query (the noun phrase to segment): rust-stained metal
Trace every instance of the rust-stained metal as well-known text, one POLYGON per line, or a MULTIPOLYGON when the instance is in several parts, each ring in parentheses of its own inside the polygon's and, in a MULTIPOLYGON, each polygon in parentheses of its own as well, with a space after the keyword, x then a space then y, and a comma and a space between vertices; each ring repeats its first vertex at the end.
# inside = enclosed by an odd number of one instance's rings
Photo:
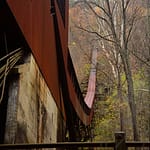
MULTIPOLYGON (((7 3, 19 26, 33 54, 49 88, 59 108, 62 112, 65 119, 65 108, 67 108, 67 102, 71 102, 77 114, 84 124, 86 125, 90 124, 92 117, 92 107, 94 98, 93 94, 91 99, 86 103, 83 98, 78 84, 73 66, 70 55, 68 49, 68 20, 69 0, 64 0, 61 7, 61 1, 55 0, 7 0, 7 3), (64 78, 59 77, 61 72, 62 74, 61 67, 63 67, 63 73, 64 78), (69 95, 67 96, 63 96, 62 91, 67 92, 63 95, 69 95), (62 90, 65 86, 67 90, 62 90), (65 6, 65 8, 61 9, 59 8, 65 6), (63 15, 60 13, 64 13, 63 15), (61 58, 61 60, 58 59, 61 58)), ((94 86, 96 84, 90 83, 94 86)), ((94 74, 94 79, 96 78, 94 74)))
POLYGON ((62 105, 60 101, 61 97, 60 89, 59 89, 58 68, 55 41, 54 27, 53 20, 53 14, 50 13, 51 5, 50 1, 48 0, 18 0, 7 0, 7 2, 16 19, 16 20, 28 43, 36 60, 43 75, 45 79, 47 84, 50 89, 55 100, 59 108, 61 108, 61 104, 62 105))
MULTIPOLYGON (((90 102, 86 102, 91 104, 89 104, 90 106, 88 110, 87 106, 88 107, 83 98, 84 97, 77 95, 79 94, 76 89, 77 87, 78 89, 77 84, 79 84, 75 81, 74 83, 73 81, 70 73, 68 72, 74 72, 74 68, 70 66, 71 69, 68 68, 68 65, 70 65, 69 59, 68 59, 70 54, 69 53, 67 45, 64 44, 67 42, 68 42, 68 26, 66 30, 66 28, 63 23, 63 20, 61 20, 61 16, 58 5, 57 4, 55 0, 56 14, 58 22, 59 21, 58 25, 62 48, 64 61, 66 74, 67 81, 69 93, 70 102, 71 101, 75 110, 79 117, 85 125, 89 125, 92 119, 93 114, 92 107, 94 99, 93 95, 94 91, 92 94, 92 99, 91 97, 90 102), (62 37, 65 35, 66 38, 62 37)), ((96 79, 96 75, 92 77, 92 78, 96 79)), ((90 82, 90 83, 95 85, 95 82, 90 82)), ((76 76, 75 74, 72 76, 76 76)), ((68 8, 68 6, 65 7, 68 8)), ((68 19, 65 20, 68 21, 68 19)), ((91 94, 88 95, 91 96, 91 94)), ((78 90, 80 90, 79 88, 78 90)))

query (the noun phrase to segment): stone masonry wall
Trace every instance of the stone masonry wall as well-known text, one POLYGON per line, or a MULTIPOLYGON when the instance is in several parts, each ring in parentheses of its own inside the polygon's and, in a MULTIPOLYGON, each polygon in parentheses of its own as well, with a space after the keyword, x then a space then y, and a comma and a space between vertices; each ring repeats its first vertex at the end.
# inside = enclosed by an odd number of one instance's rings
MULTIPOLYGON (((46 143, 57 142, 58 136, 59 134, 59 140, 60 142, 60 137, 64 137, 65 125, 65 124, 51 94, 42 76, 34 59, 32 55, 31 55, 28 62, 19 66, 18 69, 19 75, 19 79, 18 88, 15 88, 19 90, 18 91, 17 97, 15 94, 15 96, 19 100, 15 101, 14 99, 15 103, 12 101, 12 97, 10 93, 8 96, 8 100, 7 115, 6 124, 5 139, 5 143, 46 143), (13 105, 13 108, 17 110, 15 111, 14 109, 12 113, 12 107, 9 106, 13 105), (58 130, 60 132, 60 130, 63 132, 58 134, 58 130), (61 127, 61 129, 60 129, 57 127, 61 127), (12 124, 13 126, 10 125, 12 124)), ((14 90, 10 89, 9 93, 14 92, 14 90)), ((62 139, 63 142, 63 138, 62 139)))

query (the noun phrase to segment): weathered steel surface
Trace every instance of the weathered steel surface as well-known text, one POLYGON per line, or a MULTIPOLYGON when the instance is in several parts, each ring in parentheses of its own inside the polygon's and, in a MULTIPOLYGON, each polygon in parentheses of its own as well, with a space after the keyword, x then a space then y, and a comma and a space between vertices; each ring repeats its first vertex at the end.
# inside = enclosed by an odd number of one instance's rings
MULTIPOLYGON (((73 82, 69 73, 68 64, 68 57, 69 53, 68 48, 66 44, 68 41, 68 26, 64 26, 63 21, 62 19, 61 21, 61 16, 58 5, 57 4, 55 0, 56 14, 57 18, 59 21, 59 25, 58 23, 60 36, 62 48, 64 61, 65 65, 65 71, 66 71, 68 87, 70 99, 73 105, 75 110, 77 113, 79 117, 83 122, 86 125, 90 124, 92 117, 93 113, 91 108, 90 108, 91 110, 89 114, 88 115, 84 108, 86 104, 84 104, 84 99, 79 99, 78 94, 76 91, 75 86, 73 82), (81 100, 82 102, 83 105, 81 105, 81 100), (67 38, 64 38, 64 34, 65 36, 67 38)), ((65 20, 67 25, 68 25, 68 19, 65 20)), ((68 6, 65 7, 68 8, 68 6)), ((68 13, 67 10, 66 13, 68 13)))
POLYGON ((61 107, 60 97, 60 93, 58 75, 57 57, 56 55, 55 38, 53 22, 53 17, 50 13, 50 7, 51 5, 49 0, 7 0, 7 2, 16 19, 16 20, 20 27, 36 59, 40 69, 46 81, 59 108, 61 107))
MULTIPOLYGON (((60 9, 60 5, 58 5, 56 0, 51 1, 49 0, 6 0, 12 12, 15 17, 18 24, 25 37, 25 38, 35 57, 41 71, 46 81, 59 108, 64 112, 61 93, 60 92, 63 87, 62 84, 60 88, 60 82, 58 66, 60 64, 58 58, 57 48, 55 39, 60 39, 60 48, 62 52, 63 58, 66 77, 69 96, 69 99, 63 99, 63 101, 68 101, 70 100, 73 106, 79 117, 83 122, 83 123, 87 125, 91 122, 92 116, 92 102, 90 102, 90 109, 86 104, 80 93, 80 89, 76 89, 79 87, 77 82, 74 82, 72 78, 68 67, 69 63, 69 59, 68 59, 70 55, 68 49, 68 17, 69 1, 67 0, 65 2, 65 17, 62 17, 60 9), (58 28, 59 32, 59 35, 55 34, 56 28, 54 25, 54 15, 57 19, 58 28), (55 12, 53 12, 53 4, 55 8, 55 12)), ((73 65, 70 70, 74 72, 73 65)))

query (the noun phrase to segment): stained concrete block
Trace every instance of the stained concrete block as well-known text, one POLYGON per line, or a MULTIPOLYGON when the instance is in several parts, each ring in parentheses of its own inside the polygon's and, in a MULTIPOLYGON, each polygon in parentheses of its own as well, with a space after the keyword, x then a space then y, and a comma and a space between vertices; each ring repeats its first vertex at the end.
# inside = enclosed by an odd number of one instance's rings
MULTIPOLYGON (((58 109, 53 97, 45 81, 42 76, 36 63, 32 55, 29 62, 25 64, 18 66, 19 79, 18 94, 16 112, 16 120, 14 119, 13 118, 12 122, 17 122, 17 127, 15 131, 15 134, 14 139, 15 143, 46 143, 57 142, 58 136, 58 132, 62 131, 63 135, 60 134, 59 137, 63 137, 64 139, 65 123, 60 112, 58 109), (62 127, 59 130, 58 127, 62 127)), ((6 136, 7 137, 9 131, 6 131, 5 137, 6 136)), ((7 141, 7 143, 11 143, 11 141, 7 141)), ((9 117, 7 121, 11 121, 9 119, 9 117)))

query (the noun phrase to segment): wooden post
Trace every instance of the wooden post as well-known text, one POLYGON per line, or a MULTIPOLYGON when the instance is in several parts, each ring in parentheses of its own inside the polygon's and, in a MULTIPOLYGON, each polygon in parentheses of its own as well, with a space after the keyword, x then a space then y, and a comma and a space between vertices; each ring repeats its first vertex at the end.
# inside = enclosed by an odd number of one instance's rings
POLYGON ((115 150, 127 150, 127 149, 125 141, 125 133, 123 132, 119 132, 115 133, 115 150))

